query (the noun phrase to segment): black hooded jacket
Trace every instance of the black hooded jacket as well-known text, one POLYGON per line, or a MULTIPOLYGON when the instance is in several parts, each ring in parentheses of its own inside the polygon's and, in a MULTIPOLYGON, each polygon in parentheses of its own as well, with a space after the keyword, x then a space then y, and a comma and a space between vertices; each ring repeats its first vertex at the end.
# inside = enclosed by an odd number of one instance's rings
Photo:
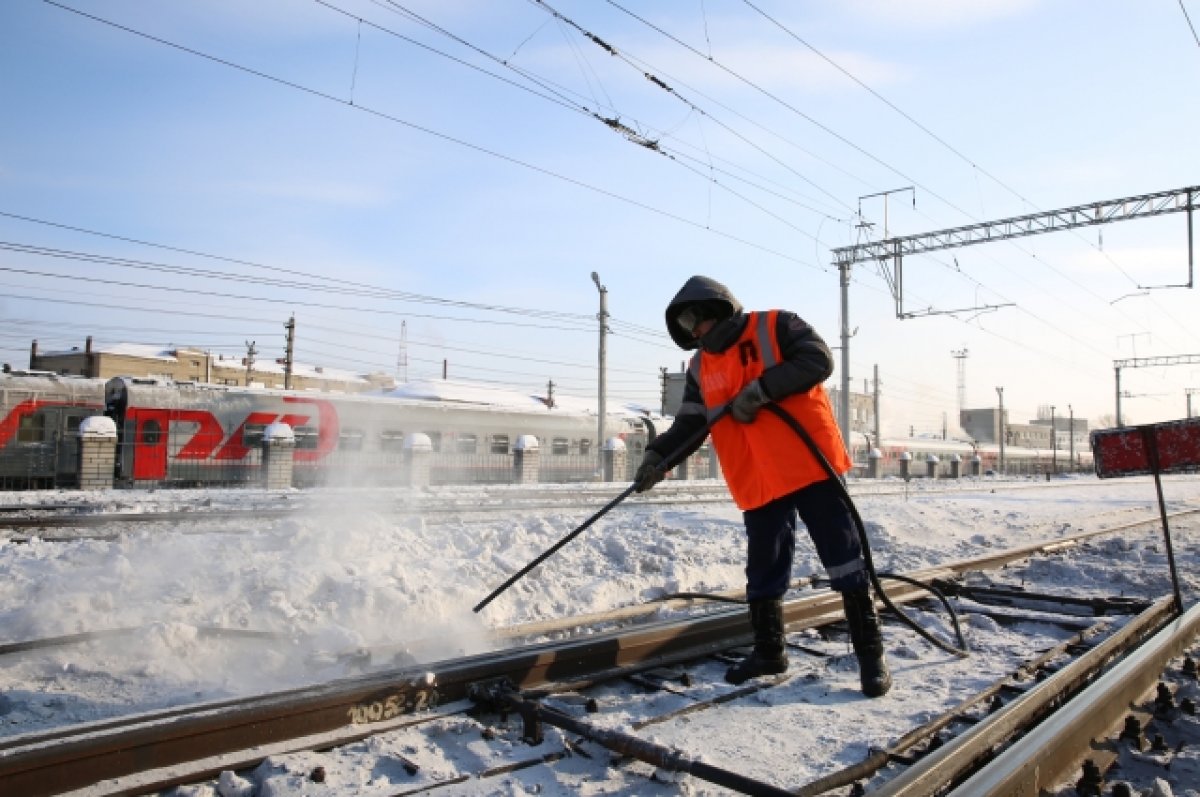
MULTIPOLYGON (((668 304, 665 314, 667 330, 675 343, 685 350, 701 349, 714 353, 722 352, 741 337, 748 319, 741 304, 725 285, 708 277, 692 276, 668 304), (728 311, 699 341, 681 327, 676 319, 686 306, 702 302, 728 311)), ((782 355, 779 363, 763 372, 759 380, 766 396, 773 401, 808 390, 829 378, 833 371, 833 355, 823 340, 808 323, 792 312, 780 310, 777 315, 775 334, 782 355)), ((700 387, 689 368, 681 404, 671 427, 646 448, 668 458, 704 425, 707 418, 700 387)), ((703 443, 703 438, 673 460, 677 462, 695 452, 703 443)))

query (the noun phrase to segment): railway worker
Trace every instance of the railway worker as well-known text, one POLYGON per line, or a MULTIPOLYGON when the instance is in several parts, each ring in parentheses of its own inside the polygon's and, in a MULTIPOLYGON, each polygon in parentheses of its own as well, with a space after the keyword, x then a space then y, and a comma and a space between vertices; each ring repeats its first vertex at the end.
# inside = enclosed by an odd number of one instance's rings
MULTIPOLYGON (((833 357, 827 345, 808 323, 790 311, 748 312, 725 286, 709 277, 690 277, 666 308, 666 327, 673 341, 684 350, 698 350, 689 365, 682 402, 672 426, 649 445, 634 478, 637 493, 651 489, 664 475, 657 467, 703 428, 708 417, 729 403, 730 413, 713 424, 710 432, 730 493, 742 511, 747 535, 747 598, 754 637, 753 653, 728 669, 725 679, 734 685, 756 676, 786 672, 788 662, 784 642, 782 597, 789 586, 794 553, 797 514, 804 523, 835 591, 841 592, 864 695, 883 696, 892 686, 865 562, 855 524, 840 485, 830 478, 802 439, 771 411, 759 411, 772 401, 794 417, 813 438, 837 473, 845 474, 852 464, 843 444, 823 383, 833 372, 833 357)), ((703 444, 703 435, 684 453, 689 456, 703 444)))

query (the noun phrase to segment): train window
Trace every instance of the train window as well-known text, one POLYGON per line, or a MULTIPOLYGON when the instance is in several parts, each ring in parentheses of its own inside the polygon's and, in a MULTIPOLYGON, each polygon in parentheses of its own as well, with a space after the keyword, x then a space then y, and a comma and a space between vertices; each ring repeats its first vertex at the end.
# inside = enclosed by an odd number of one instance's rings
POLYGON ((27 415, 20 418, 17 438, 19 442, 42 442, 45 438, 45 416, 40 414, 27 415))
POLYGON ((590 451, 591 443, 590 439, 583 438, 578 441, 579 451, 580 455, 583 456, 589 455, 590 451))
POLYGON ((555 437, 552 441, 552 455, 568 455, 570 446, 568 438, 566 438, 555 437))
POLYGON ((340 432, 338 446, 338 450, 343 450, 356 451, 362 449, 364 435, 361 430, 345 429, 340 432))
POLYGON ((315 427, 307 426, 299 426, 294 429, 295 445, 295 449, 300 450, 315 450, 318 448, 319 438, 318 431, 315 427))
POLYGON ((160 442, 162 435, 162 428, 160 424, 157 420, 151 419, 146 421, 141 425, 140 432, 140 443, 147 445, 155 445, 160 442))
POLYGON ((473 434, 461 434, 457 436, 456 445, 456 452, 462 454, 474 454, 477 450, 477 437, 473 434))
POLYGON ((246 423, 243 428, 243 437, 242 441, 243 445, 250 447, 260 446, 262 442, 266 426, 263 424, 252 424, 246 423))
POLYGON ((491 436, 490 448, 492 454, 509 454, 509 436, 505 434, 496 434, 491 436))
POLYGON ((386 451, 393 452, 402 450, 405 436, 403 431, 388 430, 381 433, 380 445, 381 451, 386 451))

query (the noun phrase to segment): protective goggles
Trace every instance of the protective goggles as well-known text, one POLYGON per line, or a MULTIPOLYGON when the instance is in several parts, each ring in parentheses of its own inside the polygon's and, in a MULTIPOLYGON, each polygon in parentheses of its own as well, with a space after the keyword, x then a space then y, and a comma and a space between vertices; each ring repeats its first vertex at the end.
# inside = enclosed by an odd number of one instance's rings
POLYGON ((689 334, 694 335, 696 329, 703 321, 715 318, 706 308, 700 305, 688 305, 676 318, 678 324, 689 334))

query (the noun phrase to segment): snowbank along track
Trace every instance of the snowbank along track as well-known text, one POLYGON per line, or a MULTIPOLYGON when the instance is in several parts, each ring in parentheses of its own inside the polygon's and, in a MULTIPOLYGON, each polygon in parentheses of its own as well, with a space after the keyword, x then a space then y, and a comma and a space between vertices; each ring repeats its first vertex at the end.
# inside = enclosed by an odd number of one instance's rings
MULTIPOLYGON (((663 768, 684 771, 752 793, 784 793, 780 787, 716 770, 675 751, 657 749, 634 735, 590 728, 579 710, 563 712, 551 703, 588 704, 579 691, 616 678, 631 678, 650 688, 687 691, 687 663, 710 657, 728 657, 728 651, 751 641, 742 610, 722 609, 698 618, 655 623, 555 642, 532 644, 496 653, 371 674, 366 677, 249 699, 197 705, 0 741, 0 793, 36 796, 80 790, 92 795, 143 793, 254 765, 269 755, 303 749, 327 749, 376 734, 475 708, 470 698, 489 697, 490 704, 523 716, 524 735, 536 742, 543 724, 567 724, 573 734, 663 768)), ((1053 769, 1075 765, 1091 739, 1149 688, 1169 657, 1178 655, 1197 633, 1195 611, 1173 621, 1173 605, 1163 599, 1111 636, 1111 618, 1083 629, 1072 639, 961 705, 845 771, 793 789, 791 793, 818 794, 869 778, 882 767, 905 767, 879 793, 902 795, 945 793, 948 784, 984 777, 1005 785, 1031 769, 1044 780, 1053 769), (1117 692, 1088 699, 1097 709, 1060 724, 1042 722, 1052 739, 997 757, 990 769, 979 764, 1056 707, 1077 705, 1071 696, 1093 681, 1117 692), (1136 678, 1127 652, 1148 638, 1154 641, 1136 678), (969 728, 938 747, 938 733, 954 725, 969 728), (1028 754, 1055 751, 1052 762, 1029 763, 1028 754), (1017 756, 1012 775, 998 774, 1002 759, 1017 756), (1036 687, 1026 682, 1029 672, 1047 675, 1036 687), (921 747, 937 750, 919 759, 912 752, 921 747), (1118 659, 1122 662, 1097 681, 1101 673, 1118 659)), ((995 568, 1116 530, 1104 529, 912 574, 921 583, 936 583, 976 601, 1036 603, 1036 596, 960 588, 955 583, 965 573, 995 568)), ((788 601, 785 617, 790 632, 826 626, 841 618, 840 599, 830 592, 788 601)), ((786 675, 735 688, 723 686, 683 708, 639 723, 640 727, 726 703, 788 679, 786 675)), ((1062 621, 1078 629, 1080 605, 1094 614, 1144 609, 1127 601, 1042 599, 1045 606, 1074 604, 1062 621)), ((925 595, 911 586, 887 582, 889 594, 896 603, 915 601, 925 595)), ((431 790, 450 781, 423 779, 414 767, 411 791, 431 790)), ((568 754, 531 747, 530 764, 568 754)), ((458 780, 485 777, 494 771, 466 772, 458 780)), ((547 632, 540 628, 513 629, 512 635, 547 632)), ((977 790, 968 794, 1021 793, 977 790)))

